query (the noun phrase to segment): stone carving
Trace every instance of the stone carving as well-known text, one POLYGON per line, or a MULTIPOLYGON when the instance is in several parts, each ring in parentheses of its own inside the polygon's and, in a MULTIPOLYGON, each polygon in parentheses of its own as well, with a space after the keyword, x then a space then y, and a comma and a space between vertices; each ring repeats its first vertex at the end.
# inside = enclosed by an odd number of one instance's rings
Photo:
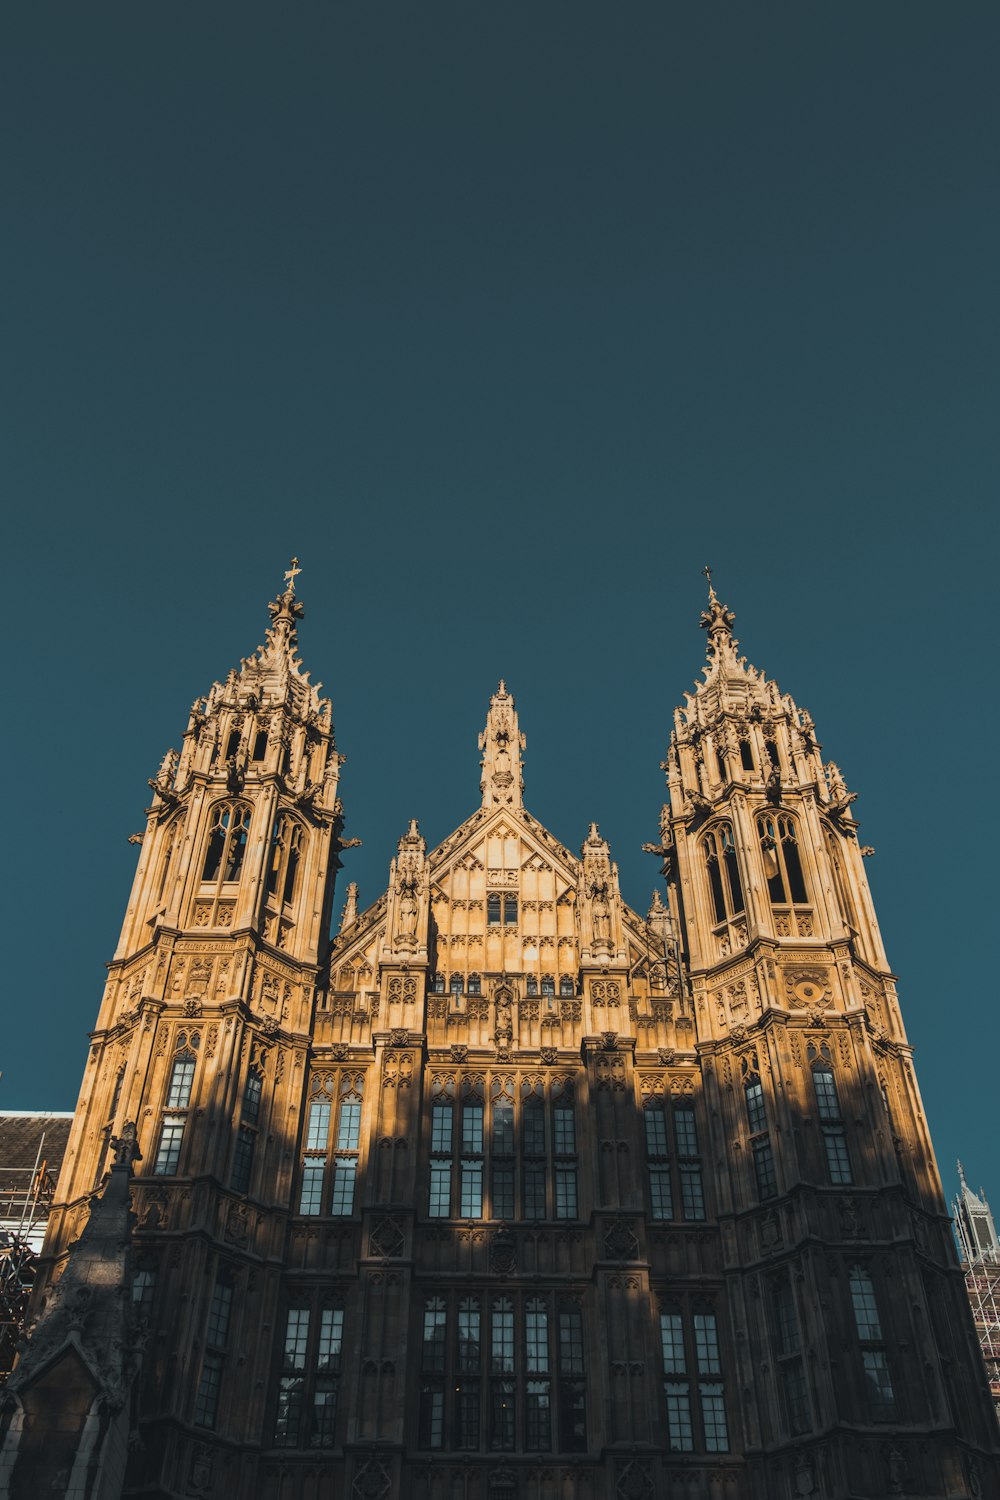
POLYGON ((507 1276, 513 1274, 517 1267, 517 1247, 513 1232, 505 1227, 492 1233, 490 1244, 490 1269, 494 1274, 507 1276))
POLYGON ((482 809, 504 807, 521 808, 523 785, 520 763, 520 753, 525 747, 525 737, 519 731, 514 699, 501 679, 497 691, 491 698, 485 729, 479 737, 479 750, 483 752, 481 764, 482 809))
POLYGON ((249 1211, 246 1204, 241 1203, 231 1203, 227 1212, 224 1231, 224 1240, 239 1249, 244 1249, 248 1246, 250 1239, 249 1211))
POLYGON ((388 1216, 374 1220, 369 1237, 369 1255, 384 1258, 397 1258, 403 1255, 405 1240, 403 1230, 395 1219, 388 1216))
POLYGON ((638 1241, 629 1219, 618 1218, 606 1231, 604 1241, 605 1254, 608 1259, 620 1261, 638 1259, 638 1241))
POLYGON ((616 1475, 616 1485, 615 1492, 616 1500, 650 1500, 657 1494, 649 1462, 644 1460, 633 1459, 619 1464, 616 1475))
POLYGON ((362 1461, 355 1474, 352 1486, 352 1500, 383 1500, 390 1495, 392 1486, 389 1472, 384 1462, 379 1458, 373 1456, 362 1461))

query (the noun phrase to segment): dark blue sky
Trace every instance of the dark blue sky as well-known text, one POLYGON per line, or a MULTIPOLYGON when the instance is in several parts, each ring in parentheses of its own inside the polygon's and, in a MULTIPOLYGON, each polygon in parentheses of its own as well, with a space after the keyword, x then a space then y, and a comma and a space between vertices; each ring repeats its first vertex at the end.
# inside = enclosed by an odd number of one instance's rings
POLYGON ((334 697, 349 832, 365 840, 344 871, 373 900, 409 816, 436 842, 478 801, 477 734, 499 675, 515 690, 527 739, 526 802, 563 840, 577 847, 594 817, 611 840, 628 900, 645 906, 656 866, 638 847, 656 828, 671 710, 701 665, 702 564, 711 559, 747 655, 807 707, 854 788, 879 912, 947 1185, 956 1155, 1000 1199, 995 1137, 995 621, 1000 113, 996 85, 1000 11, 995 4, 766 5, 383 4, 19 7, 5 18, 0 96, 3 124, 2 466, 8 559, 6 948, 3 1107, 71 1107, 129 887, 149 776, 181 733, 190 701, 257 644, 289 553, 302 558, 303 656, 334 697))

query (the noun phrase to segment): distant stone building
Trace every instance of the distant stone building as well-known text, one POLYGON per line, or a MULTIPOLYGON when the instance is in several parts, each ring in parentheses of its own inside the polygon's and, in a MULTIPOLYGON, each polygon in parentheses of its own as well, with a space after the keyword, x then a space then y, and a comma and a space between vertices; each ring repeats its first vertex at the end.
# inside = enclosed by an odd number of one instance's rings
POLYGON ((992 1213, 982 1191, 977 1196, 968 1186, 961 1163, 958 1163, 960 1190, 952 1205, 963 1271, 995 1409, 1000 1421, 1000 1242, 992 1213))
POLYGON ((78 1420, 72 1464, 45 1469, 46 1494, 199 1497, 282 1500, 791 1500, 795 1497, 998 1497, 998 1438, 893 981, 873 908, 848 790, 804 711, 737 653, 731 614, 710 590, 704 675, 677 713, 665 765, 669 794, 651 850, 665 878, 645 914, 626 905, 608 845, 593 823, 572 853, 523 806, 522 731, 506 685, 492 695, 481 740, 480 799, 465 822, 433 850, 412 822, 399 839, 383 896, 363 911, 350 885, 338 936, 328 938, 343 827, 331 707, 300 668, 293 568, 261 648, 192 707, 180 753, 169 750, 156 776, 133 889, 104 992, 46 1246, 46 1272, 55 1289, 11 1386, 0 1466, 12 1495, 28 1495, 47 1458, 38 1438, 65 1371, 78 1420), (104 1197, 91 1196, 115 1159, 104 1197))
POLYGON ((73 1112, 36 1112, 0 1110, 0 1382, 9 1374, 23 1332, 40 1252, 48 1222, 49 1211, 73 1119, 73 1112))

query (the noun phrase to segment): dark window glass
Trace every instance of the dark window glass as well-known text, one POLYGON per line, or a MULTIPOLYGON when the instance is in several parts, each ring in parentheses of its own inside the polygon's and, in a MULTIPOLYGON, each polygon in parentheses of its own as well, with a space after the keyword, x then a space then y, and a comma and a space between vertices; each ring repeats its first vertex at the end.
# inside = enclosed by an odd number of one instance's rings
POLYGON ((673 1218, 672 1195, 669 1167, 664 1166, 649 1166, 649 1176, 652 1217, 657 1220, 667 1220, 673 1218))
POLYGON ((255 1126, 258 1124, 262 1094, 263 1079, 260 1073, 252 1069, 247 1078, 244 1092, 242 1108, 242 1119, 245 1125, 255 1126))
POLYGON ((833 1070, 827 1066, 813 1069, 813 1081, 819 1118, 823 1121, 840 1121, 841 1115, 833 1070))
POLYGON ((549 1450, 551 1446, 551 1413, 550 1384, 548 1380, 527 1380, 525 1392, 525 1446, 528 1451, 536 1452, 549 1450))
POLYGON ((440 1449, 443 1443, 444 1395, 443 1388, 424 1384, 421 1388, 419 1424, 419 1447, 426 1449, 440 1449))
POLYGON ((471 974, 468 979, 467 991, 470 996, 478 997, 482 995, 481 977, 477 974, 471 974))
POLYGON ((647 1155, 652 1158, 662 1158, 668 1155, 666 1122, 665 1111, 662 1105, 647 1105, 644 1111, 644 1115, 647 1155))
POLYGON ((680 1173, 683 1215, 684 1219, 690 1221, 704 1220, 706 1216, 701 1167, 685 1164, 680 1166, 680 1173))
POLYGON ((215 1424, 222 1377, 223 1357, 219 1352, 207 1351, 203 1359, 201 1375, 195 1401, 194 1414, 194 1423, 207 1428, 214 1428, 215 1424))
POLYGON ((523 1210, 524 1218, 530 1220, 538 1220, 546 1218, 546 1175, 544 1162, 532 1162, 525 1162, 523 1179, 524 1185, 524 1199, 523 1210))
POLYGON ((529 997, 534 997, 538 995, 538 982, 536 976, 532 975, 527 977, 526 986, 526 995, 529 997))
POLYGON ((511 1451, 515 1448, 515 1384, 513 1380, 492 1380, 492 1400, 490 1445, 492 1450, 511 1451))
POLYGON ((775 1196, 777 1192, 776 1173, 772 1150, 768 1139, 755 1141, 753 1148, 753 1161, 758 1194, 762 1200, 775 1196))
POLYGON ((830 1180, 832 1185, 852 1185, 853 1175, 847 1147, 845 1129, 841 1126, 825 1126, 823 1130, 824 1143, 830 1180))
POLYGON ((715 921, 720 922, 724 921, 727 915, 722 883, 722 877, 718 859, 713 844, 709 842, 707 846, 707 868, 713 904, 715 921))
POLYGON ((494 1163, 492 1175, 492 1215, 494 1219, 513 1219, 515 1214, 514 1201, 514 1164, 510 1163, 494 1163))
POLYGON ((252 1173, 255 1138, 254 1132, 242 1125, 237 1132, 230 1185, 234 1192, 245 1195, 249 1191, 252 1173))
POLYGON ((807 902, 807 895, 797 842, 790 823, 782 843, 782 848, 792 902, 800 904, 807 902))
POLYGON ((575 1379, 562 1379, 559 1383, 559 1451, 567 1453, 578 1453, 587 1451, 585 1392, 584 1381, 575 1379))
POLYGON ((185 1108, 189 1105, 196 1063, 195 1053, 184 1051, 177 1055, 173 1065, 166 1102, 166 1108, 171 1109, 185 1108))
POLYGON ((729 1443, 722 1383, 703 1383, 699 1386, 706 1451, 710 1453, 724 1453, 729 1451, 729 1443))
POLYGON ((154 1175, 175 1175, 178 1166, 184 1127, 184 1119, 166 1119, 163 1123, 157 1155, 154 1165, 154 1175))
POLYGON ((487 898, 487 917, 488 925, 493 926, 497 926, 501 925, 501 897, 497 894, 490 894, 487 898))
POLYGON ((464 976, 457 974, 452 974, 450 982, 450 992, 453 997, 460 997, 464 991, 464 976))
POLYGON ((584 1358, 582 1312, 577 1306, 560 1307, 559 1316, 559 1370, 562 1375, 584 1374, 584 1358))
POLYGON ((483 1167, 481 1161, 463 1161, 461 1165, 461 1218, 479 1218, 482 1214, 482 1185, 483 1167))
POLYGON ((741 763, 743 769, 751 772, 755 769, 752 747, 750 743, 747 739, 740 739, 739 744, 741 763))
POLYGON ((450 1217, 451 1165, 449 1161, 432 1161, 430 1167, 430 1177, 428 1213, 430 1217, 450 1217))
POLYGON ((447 1316, 445 1299, 441 1297, 432 1297, 425 1300, 423 1330, 422 1367, 425 1374, 438 1373, 443 1374, 445 1369, 446 1333, 447 1316))
POLYGON ((668 1380, 665 1383, 665 1393, 668 1421, 668 1435, 670 1452, 693 1452, 693 1429, 691 1415, 689 1387, 687 1383, 668 1380))
POLYGON ((516 926, 518 921, 518 900, 517 896, 508 894, 504 898, 504 926, 516 926))
POLYGON ((560 977, 559 990, 560 996, 565 997, 573 997, 575 993, 575 987, 574 982, 571 976, 564 975, 560 977))
POLYGON ((767 1121, 762 1086, 758 1078, 753 1077, 744 1086, 749 1129, 751 1136, 767 1132, 767 1121))
POLYGON ((459 1370, 464 1373, 476 1373, 480 1370, 481 1354, 480 1331, 480 1304, 478 1298, 464 1298, 459 1305, 458 1328, 458 1358, 459 1370))
POLYGON ((550 975, 543 975, 541 981, 541 993, 543 997, 555 997, 555 984, 554 977, 550 975))
POLYGON ((436 1103, 432 1109, 432 1127, 431 1150, 435 1153, 450 1153, 452 1149, 453 1119, 453 1109, 451 1103, 436 1103))
POLYGON ((514 1150, 514 1111, 513 1104, 506 1102, 495 1102, 493 1106, 492 1121, 492 1148, 494 1153, 503 1155, 512 1154, 514 1150))
POLYGON ((578 1208, 577 1201, 577 1172, 575 1166, 559 1165, 555 1171, 555 1210, 557 1219, 573 1219, 577 1217, 578 1208))
POLYGON ((811 1421, 806 1380, 802 1361, 799 1356, 785 1361, 780 1366, 781 1382, 788 1424, 792 1434, 801 1434, 810 1430, 811 1421))
POLYGON ((532 1096, 524 1101, 522 1108, 523 1151, 527 1155, 545 1155, 545 1147, 544 1110, 542 1100, 536 1096, 532 1096))
POLYGON ((331 1213, 336 1216, 350 1216, 353 1212, 356 1169, 356 1161, 351 1159, 337 1161, 334 1170, 334 1182, 331 1209, 331 1213))
POLYGON ((554 1151, 556 1155, 575 1155, 575 1119, 572 1105, 559 1104, 554 1107, 553 1116, 554 1151))
POLYGON ((481 1153, 483 1149, 483 1107, 481 1103, 474 1103, 466 1102, 463 1107, 462 1116, 462 1153, 481 1153))
POLYGON ((267 743, 267 735, 266 731, 258 731, 254 740, 252 755, 252 760, 256 762, 264 761, 266 757, 267 743))
POLYGON ((456 1388, 456 1447, 465 1450, 477 1450, 480 1446, 480 1383, 478 1379, 470 1380, 464 1377, 456 1388))
POLYGON ((674 1112, 674 1123, 676 1142, 678 1155, 682 1157, 694 1157, 699 1154, 697 1133, 694 1110, 689 1106, 677 1106, 674 1112))

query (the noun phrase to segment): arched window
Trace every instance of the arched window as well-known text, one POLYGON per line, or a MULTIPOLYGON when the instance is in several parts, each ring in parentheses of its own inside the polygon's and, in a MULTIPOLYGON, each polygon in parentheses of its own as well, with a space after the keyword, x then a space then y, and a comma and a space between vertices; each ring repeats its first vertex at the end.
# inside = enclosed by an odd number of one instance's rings
POLYGON ((543 997, 554 997, 555 993, 555 983, 553 975, 543 975, 541 981, 541 993, 543 997))
POLYGON ((702 840, 702 848, 706 864, 716 921, 721 922, 744 911, 745 907, 736 848, 731 826, 727 823, 720 823, 708 832, 702 840))
POLYGON ((739 739, 739 749, 741 765, 744 770, 751 772, 755 769, 754 757, 750 740, 744 737, 739 739))
POLYGON ((526 995, 529 997, 536 997, 538 994, 538 981, 536 975, 528 975, 526 982, 526 995))
POLYGON ((775 905, 806 904, 807 895, 794 822, 788 815, 768 815, 758 821, 759 836, 770 900, 775 905))
POLYGON ((289 905, 294 899, 297 877, 304 840, 304 830, 299 821, 283 814, 275 821, 266 887, 269 897, 279 899, 282 905, 289 905))
POLYGON ((250 808, 244 805, 218 804, 213 811, 202 877, 203 883, 234 883, 239 880, 245 856, 250 818, 250 808))
POLYGON ((467 988, 469 996, 481 996, 482 992, 481 977, 477 974, 471 974, 468 978, 468 984, 467 988))
POLYGON ((165 892, 174 850, 177 842, 177 837, 181 827, 182 818, 179 816, 174 819, 165 832, 156 898, 157 903, 161 902, 165 892))
POLYGON ((452 996, 456 998, 461 997, 464 991, 464 977, 459 974, 452 974, 450 982, 450 992, 452 996))
POLYGON ((575 992, 574 982, 571 976, 567 975, 561 975, 559 983, 559 993, 561 997, 573 997, 575 992))

